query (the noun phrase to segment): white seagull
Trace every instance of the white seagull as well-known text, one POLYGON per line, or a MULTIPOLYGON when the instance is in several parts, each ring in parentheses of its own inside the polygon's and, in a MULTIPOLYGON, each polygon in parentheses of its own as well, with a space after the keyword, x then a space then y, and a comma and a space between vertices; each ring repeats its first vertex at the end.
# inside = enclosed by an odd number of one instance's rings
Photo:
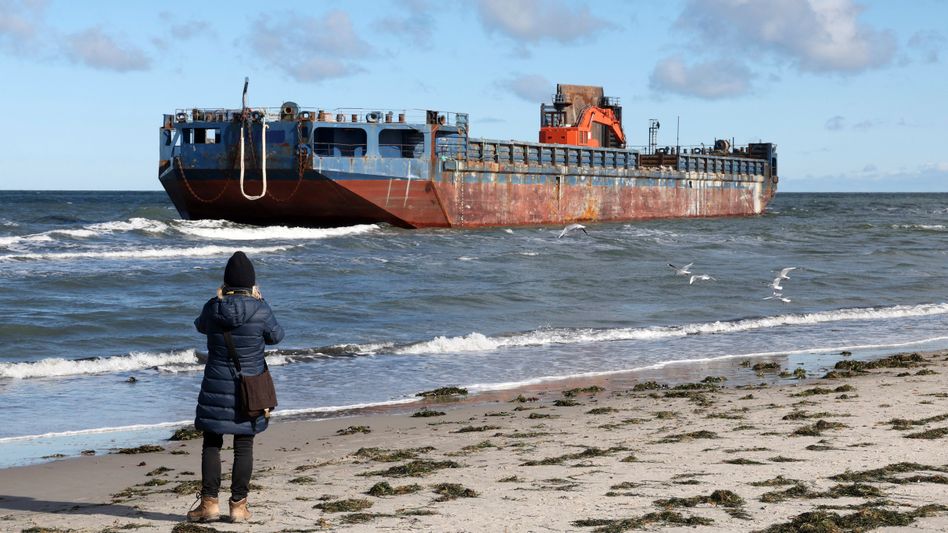
POLYGON ((691 273, 690 267, 695 263, 692 262, 682 267, 678 267, 670 263, 667 265, 672 268, 676 270, 676 275, 683 276, 690 275, 691 273))
POLYGON ((692 275, 690 278, 689 284, 693 284, 696 280, 709 281, 707 280, 715 281, 717 280, 713 277, 707 274, 701 274, 699 275, 692 275))
POLYGON ((570 224, 563 229, 557 238, 561 238, 571 231, 574 230, 579 229, 583 231, 587 236, 588 233, 583 225, 579 224, 570 224))
POLYGON ((778 275, 778 279, 790 279, 788 275, 789 272, 794 270, 798 268, 796 267, 786 267, 788 268, 783 268, 778 275))
POLYGON ((784 297, 783 296, 781 292, 774 291, 772 295, 772 296, 767 297, 763 298, 763 300, 767 300, 774 299, 779 300, 785 303, 789 303, 792 301, 788 298, 784 297))
POLYGON ((783 289, 782 285, 780 285, 781 277, 776 277, 769 286, 774 292, 778 291, 782 291, 783 289))

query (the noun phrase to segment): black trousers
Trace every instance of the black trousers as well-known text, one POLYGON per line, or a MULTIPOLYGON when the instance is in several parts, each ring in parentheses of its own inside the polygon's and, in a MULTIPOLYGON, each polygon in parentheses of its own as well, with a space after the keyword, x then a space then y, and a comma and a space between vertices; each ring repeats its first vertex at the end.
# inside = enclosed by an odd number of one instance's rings
MULTIPOLYGON (((238 501, 247 498, 253 466, 253 443, 254 435, 234 435, 234 457, 231 482, 231 501, 238 501)), ((221 481, 221 472, 220 451, 223 444, 223 435, 215 433, 204 431, 204 436, 202 454, 202 496, 218 497, 221 481)))

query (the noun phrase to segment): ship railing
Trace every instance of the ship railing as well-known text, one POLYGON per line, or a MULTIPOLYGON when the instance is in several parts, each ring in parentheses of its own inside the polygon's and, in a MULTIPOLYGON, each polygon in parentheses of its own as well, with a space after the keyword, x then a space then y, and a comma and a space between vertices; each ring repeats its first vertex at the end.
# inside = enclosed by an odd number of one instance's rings
POLYGON ((439 157, 466 161, 505 164, 518 164, 538 166, 569 166, 599 168, 634 169, 637 165, 637 153, 625 149, 594 148, 575 146, 476 139, 462 139, 455 142, 440 143, 436 148, 436 153, 439 157))
MULTIPOLYGON (((255 121, 260 121, 265 117, 268 122, 283 120, 308 120, 320 122, 377 123, 406 124, 432 124, 452 126, 467 129, 469 116, 465 113, 412 109, 358 108, 295 108, 290 112, 282 107, 254 107, 246 109, 248 116, 255 121)), ((166 115, 166 120, 180 123, 206 121, 225 122, 237 120, 242 116, 243 109, 193 107, 176 109, 174 115, 166 115)))

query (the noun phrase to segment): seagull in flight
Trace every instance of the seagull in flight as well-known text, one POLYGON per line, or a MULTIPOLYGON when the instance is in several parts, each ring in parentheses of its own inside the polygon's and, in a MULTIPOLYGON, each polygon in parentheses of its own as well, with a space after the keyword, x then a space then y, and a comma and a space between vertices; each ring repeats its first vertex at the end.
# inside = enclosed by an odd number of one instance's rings
POLYGON ((797 267, 786 267, 788 268, 784 268, 779 272, 777 280, 778 279, 790 279, 788 275, 789 272, 797 269, 797 267))
POLYGON ((774 292, 780 291, 784 290, 782 285, 780 285, 781 277, 776 277, 769 286, 774 292))
POLYGON ((763 298, 763 300, 769 300, 774 299, 779 300, 785 303, 790 303, 791 299, 784 297, 783 297, 782 293, 775 290, 771 296, 763 298))
POLYGON ((709 281, 707 280, 715 281, 717 280, 713 277, 707 274, 701 274, 699 275, 692 275, 690 278, 689 284, 693 284, 696 280, 709 281))
POLYGON ((588 233, 583 225, 579 224, 570 224, 563 229, 557 238, 561 238, 571 231, 578 229, 582 230, 587 236, 588 233))
POLYGON ((691 271, 690 269, 694 263, 692 262, 682 267, 678 267, 670 263, 667 265, 672 268, 676 270, 676 275, 683 276, 690 275, 691 271))

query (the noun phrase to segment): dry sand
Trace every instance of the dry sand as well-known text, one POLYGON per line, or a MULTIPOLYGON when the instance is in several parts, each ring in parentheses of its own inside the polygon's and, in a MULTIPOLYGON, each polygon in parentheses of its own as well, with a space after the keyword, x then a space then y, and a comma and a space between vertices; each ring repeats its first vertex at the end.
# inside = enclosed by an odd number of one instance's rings
MULTIPOLYGON (((743 378, 775 385, 734 388, 695 383, 684 388, 650 388, 638 377, 566 382, 479 398, 478 402, 430 402, 429 408, 446 415, 414 418, 411 412, 372 414, 316 421, 278 421, 257 438, 250 524, 210 523, 202 529, 181 524, 199 486, 200 440, 162 443, 164 451, 131 455, 115 454, 78 458, 0 471, 0 530, 7 531, 456 531, 515 532, 538 531, 756 531, 796 519, 849 521, 869 530, 882 523, 904 524, 877 531, 948 531, 948 470, 948 386, 948 352, 923 353, 924 363, 905 358, 887 360, 905 366, 871 369, 835 379, 779 380, 768 370, 759 375, 736 359, 729 362, 730 385, 743 378), (380 481, 405 494, 373 497, 366 492, 380 481), (605 391, 564 394, 565 388, 605 386, 605 391), (429 471, 412 476, 397 474, 410 466, 429 471), (874 474, 864 471, 891 466, 874 474)), ((220 501, 229 496, 225 480, 220 501)), ((225 472, 231 460, 225 451, 225 472)))

